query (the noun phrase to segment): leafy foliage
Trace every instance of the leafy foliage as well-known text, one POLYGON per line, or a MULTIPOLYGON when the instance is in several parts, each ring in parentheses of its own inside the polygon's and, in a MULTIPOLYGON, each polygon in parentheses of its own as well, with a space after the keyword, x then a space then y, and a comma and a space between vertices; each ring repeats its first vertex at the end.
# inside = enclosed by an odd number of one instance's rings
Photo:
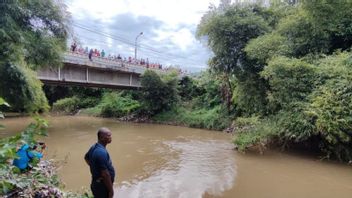
POLYGON ((193 99, 196 107, 210 109, 221 104, 222 104, 221 91, 221 87, 219 79, 215 78, 211 78, 211 76, 210 72, 205 72, 200 75, 198 79, 196 79, 196 83, 199 90, 199 95, 193 99))
POLYGON ((32 183, 27 181, 27 182, 24 181, 20 182, 19 180, 23 179, 27 179, 27 177, 16 177, 17 174, 19 174, 19 170, 15 167, 9 166, 8 162, 17 157, 16 150, 17 152, 17 146, 24 144, 32 145, 36 144, 36 137, 46 135, 46 131, 47 125, 46 121, 38 117, 35 117, 36 123, 32 123, 21 133, 15 136, 4 138, 0 140, 0 177, 3 179, 0 183, 0 194, 5 194, 9 192, 15 188, 20 188, 24 187, 23 185, 32 183))
POLYGON ((169 110, 179 101, 177 89, 177 77, 173 74, 163 76, 163 80, 159 75, 153 71, 147 70, 143 75, 141 80, 142 90, 141 100, 142 102, 142 106, 147 113, 153 115, 162 111, 169 110))
POLYGON ((163 123, 169 123, 186 126, 198 128, 203 128, 215 130, 222 130, 229 126, 231 122, 231 118, 227 117, 226 111, 222 106, 217 106, 211 109, 192 109, 190 110, 183 107, 174 108, 174 109, 160 113, 154 116, 152 120, 163 123))
POLYGON ((42 83, 36 78, 36 74, 28 68, 12 64, 4 64, 0 61, 0 76, 2 76, 0 86, 0 95, 7 101, 11 104, 10 110, 15 111, 23 111, 30 112, 47 111, 49 108, 47 100, 42 90, 42 83))
POLYGON ((337 156, 341 160, 347 161, 352 160, 352 140, 351 142, 352 134, 352 120, 351 116, 352 98, 352 85, 351 81, 346 79, 338 80, 333 79, 329 81, 314 93, 313 96, 311 106, 312 111, 310 112, 315 116, 317 131, 324 141, 324 149, 327 151, 328 155, 337 156))
POLYGON ((113 93, 107 93, 104 95, 102 100, 100 104, 99 103, 99 108, 101 108, 101 114, 102 116, 111 117, 120 117, 125 116, 136 111, 136 110, 140 108, 140 103, 137 101, 132 99, 131 97, 127 96, 123 97, 120 93, 111 92, 113 93))
POLYGON ((101 99, 103 94, 106 90, 101 88, 81 87, 71 86, 49 85, 44 85, 43 87, 45 94, 48 99, 50 105, 61 99, 75 96, 83 100, 87 99, 87 101, 81 101, 83 108, 95 106, 100 100, 101 99))
POLYGON ((273 143, 285 147, 294 144, 301 144, 314 149, 318 148, 329 157, 335 157, 346 162, 352 160, 351 137, 351 121, 350 100, 352 92, 350 83, 352 78, 352 59, 349 50, 352 46, 351 25, 352 1, 313 1, 303 0, 301 1, 270 1, 270 5, 265 7, 258 5, 239 5, 217 8, 212 6, 203 17, 198 27, 198 37, 204 36, 214 56, 210 61, 210 66, 213 72, 211 78, 215 79, 227 75, 231 85, 234 115, 241 116, 254 122, 248 122, 247 126, 237 128, 238 133, 234 141, 240 150, 258 146, 262 149, 266 145, 273 143), (251 117, 260 115, 260 119, 252 121, 251 117))
POLYGON ((45 1, 40 0, 26 1, 15 0, 13 1, 4 1, 0 2, 0 11, 2 14, 0 18, 0 76, 2 77, 0 85, 0 95, 13 105, 10 110, 32 112, 44 111, 48 109, 48 105, 40 83, 36 78, 36 74, 30 70, 42 67, 61 65, 61 52, 65 50, 68 31, 68 26, 69 15, 66 11, 64 5, 58 1, 51 0, 45 1))
POLYGON ((65 11, 66 7, 59 1, 48 0, 48 1, 35 0, 31 1, 15 1, 0 2, 0 11, 2 14, 0 18, 0 51, 2 52, 0 55, 0 60, 7 62, 16 62, 19 60, 26 62, 32 68, 36 68, 44 66, 57 65, 61 65, 61 60, 60 53, 65 50, 66 44, 66 38, 68 34, 68 26, 69 14, 65 11))
POLYGON ((197 86, 192 78, 188 76, 184 76, 178 83, 178 92, 180 96, 183 101, 191 100, 192 98, 196 97, 200 94, 200 90, 197 86))
POLYGON ((251 59, 255 59, 259 61, 263 64, 265 64, 271 58, 275 56, 284 55, 288 54, 290 50, 288 45, 284 45, 285 39, 286 38, 281 35, 276 33, 269 33, 271 34, 266 34, 255 39, 250 40, 248 44, 246 45, 245 50, 247 54, 251 59))
POLYGON ((198 27, 197 34, 199 38, 206 37, 208 45, 215 55, 209 62, 210 67, 214 72, 215 75, 221 79, 222 87, 226 89, 226 94, 228 111, 231 112, 231 105, 230 101, 234 102, 234 107, 238 109, 241 113, 250 114, 256 109, 264 113, 266 85, 258 74, 264 66, 264 64, 249 57, 244 49, 249 41, 271 31, 273 26, 277 23, 277 15, 272 11, 258 5, 247 4, 245 5, 233 5, 224 10, 220 9, 214 9, 206 15, 198 27), (252 90, 244 94, 241 90, 252 90), (232 85, 232 80, 237 82, 235 86, 232 85))
POLYGON ((287 108, 291 102, 302 101, 306 100, 308 95, 312 92, 315 87, 315 84, 317 76, 316 68, 312 65, 305 62, 301 60, 295 59, 291 59, 283 57, 278 57, 271 60, 265 68, 261 74, 268 81, 270 86, 270 90, 268 93, 268 98, 271 104, 269 105, 274 109, 287 108))
POLYGON ((274 133, 276 125, 270 120, 261 120, 257 117, 238 117, 233 124, 235 132, 235 135, 233 139, 234 144, 237 145, 238 151, 244 152, 250 148, 256 147, 262 152, 264 151, 265 147, 268 143, 272 137, 274 133))
POLYGON ((99 98, 90 97, 86 97, 80 98, 76 96, 74 96, 72 97, 66 98, 58 100, 54 103, 52 107, 52 111, 56 112, 69 113, 73 113, 79 110, 79 109, 93 107, 99 104, 100 100, 99 98))
POLYGON ((232 6, 224 11, 218 12, 199 25, 197 31, 198 37, 207 36, 209 46, 215 55, 210 62, 210 66, 217 71, 228 73, 230 72, 240 77, 247 71, 253 70, 256 65, 252 64, 249 64, 247 57, 243 49, 244 49, 247 43, 250 39, 255 38, 269 31, 271 29, 267 21, 261 16, 263 9, 255 5, 242 6, 232 6))
MULTIPOLYGON (((35 122, 28 125, 26 129, 17 135, 0 139, 0 196, 9 197, 55 197, 59 198, 64 197, 79 198, 77 197, 85 198, 89 198, 93 196, 86 192, 80 195, 80 194, 69 192, 64 192, 60 189, 63 185, 57 175, 55 165, 52 160, 41 160, 43 161, 35 160, 31 161, 32 169, 25 173, 21 173, 19 169, 11 164, 12 160, 18 157, 16 153, 17 149, 24 144, 32 146, 37 144, 37 137, 48 135, 46 130, 48 126, 47 122, 43 119, 39 117, 34 117, 35 122)), ((4 105, 8 106, 8 104, 0 97, 0 106, 4 105)))
POLYGON ((60 112, 69 113, 75 112, 78 109, 80 100, 78 97, 75 96, 70 98, 66 98, 56 101, 53 105, 52 110, 56 112, 60 112))

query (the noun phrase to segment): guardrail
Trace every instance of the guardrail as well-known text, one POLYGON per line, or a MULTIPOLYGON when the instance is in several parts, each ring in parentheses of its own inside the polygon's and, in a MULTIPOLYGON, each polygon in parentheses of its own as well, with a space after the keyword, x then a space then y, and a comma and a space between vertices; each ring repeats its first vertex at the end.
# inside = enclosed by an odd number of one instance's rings
POLYGON ((102 68, 116 70, 123 71, 131 73, 143 74, 145 70, 150 69, 151 69, 157 72, 166 72, 164 71, 159 69, 149 68, 144 67, 140 65, 127 62, 120 60, 111 60, 107 58, 98 57, 94 56, 92 58, 90 61, 87 54, 82 54, 70 52, 66 52, 64 55, 63 59, 65 63, 70 63, 80 65, 84 65, 97 68, 102 68))

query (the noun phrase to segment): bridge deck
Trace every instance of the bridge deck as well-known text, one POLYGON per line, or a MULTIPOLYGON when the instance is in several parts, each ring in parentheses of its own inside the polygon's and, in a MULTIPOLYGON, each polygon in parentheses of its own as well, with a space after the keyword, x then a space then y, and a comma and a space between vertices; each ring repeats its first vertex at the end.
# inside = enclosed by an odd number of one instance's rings
MULTIPOLYGON (((38 77, 42 82, 46 84, 69 85, 74 85, 92 87, 120 88, 129 89, 135 89, 141 87, 140 82, 140 76, 147 68, 142 66, 124 62, 120 60, 111 60, 95 57, 94 56, 91 62, 86 55, 71 53, 65 53, 63 60, 64 64, 63 68, 52 67, 54 68, 47 67, 38 71, 38 77)), ((163 72, 160 70, 154 69, 158 72, 163 72)))

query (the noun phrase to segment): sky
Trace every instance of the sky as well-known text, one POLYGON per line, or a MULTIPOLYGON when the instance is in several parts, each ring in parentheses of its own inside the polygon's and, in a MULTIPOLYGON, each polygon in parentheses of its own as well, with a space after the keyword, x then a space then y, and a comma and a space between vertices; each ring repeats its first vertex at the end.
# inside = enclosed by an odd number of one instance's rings
POLYGON ((106 53, 115 55, 119 54, 123 57, 134 57, 136 37, 142 32, 144 33, 137 40, 137 58, 148 58, 149 62, 159 63, 164 66, 173 65, 178 65, 182 69, 191 73, 206 69, 208 60, 211 56, 211 51, 206 47, 206 43, 202 43, 195 38, 196 30, 202 16, 207 11, 210 4, 214 4, 218 6, 220 0, 98 0, 66 0, 66 4, 72 16, 73 36, 71 37, 84 47, 103 49, 106 53))

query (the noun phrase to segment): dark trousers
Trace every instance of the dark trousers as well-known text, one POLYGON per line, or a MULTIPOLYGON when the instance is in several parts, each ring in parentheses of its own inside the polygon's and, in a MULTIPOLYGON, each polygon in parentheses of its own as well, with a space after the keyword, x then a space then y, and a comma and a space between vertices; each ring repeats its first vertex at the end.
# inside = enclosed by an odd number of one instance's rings
POLYGON ((104 181, 98 181, 100 182, 94 181, 92 181, 91 186, 91 188, 94 198, 108 198, 108 190, 104 183, 102 182, 104 181))

